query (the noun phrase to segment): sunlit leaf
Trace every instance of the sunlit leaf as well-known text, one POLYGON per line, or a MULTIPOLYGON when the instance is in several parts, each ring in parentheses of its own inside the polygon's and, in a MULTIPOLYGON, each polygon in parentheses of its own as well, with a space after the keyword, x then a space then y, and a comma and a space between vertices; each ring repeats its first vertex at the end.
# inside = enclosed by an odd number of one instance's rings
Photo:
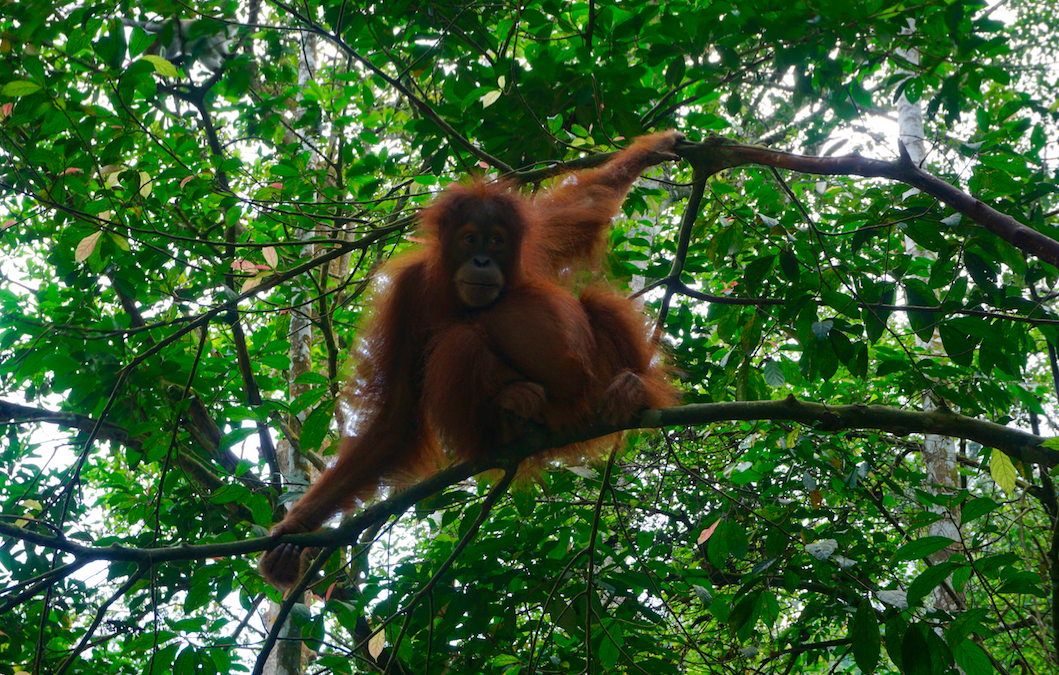
POLYGON ((36 92, 41 89, 41 85, 28 81, 12 81, 7 83, 0 89, 0 93, 6 96, 17 97, 28 95, 36 92))
POLYGON ((120 250, 127 252, 131 251, 131 247, 128 241, 125 237, 113 232, 110 232, 109 235, 111 239, 120 250))
POLYGON ((1017 471, 1009 457, 1001 451, 994 448, 991 453, 990 466, 990 474, 998 486, 1007 494, 1013 494, 1016 486, 1017 471))
POLYGON ((143 171, 138 171, 140 187, 138 191, 141 197, 147 198, 146 197, 150 196, 152 189, 152 180, 149 174, 143 171))
POLYGON ((369 653, 373 659, 378 659, 382 653, 386 645, 386 638, 385 631, 380 630, 373 635, 372 635, 368 643, 368 649, 369 653))
POLYGON ((150 63, 154 66, 156 72, 164 77, 175 78, 179 76, 179 71, 171 62, 164 58, 156 55, 148 54, 144 54, 141 59, 150 63))
POLYGON ((103 233, 102 231, 97 231, 92 234, 85 237, 79 242, 75 250, 74 262, 82 262, 88 259, 95 250, 98 243, 103 233))

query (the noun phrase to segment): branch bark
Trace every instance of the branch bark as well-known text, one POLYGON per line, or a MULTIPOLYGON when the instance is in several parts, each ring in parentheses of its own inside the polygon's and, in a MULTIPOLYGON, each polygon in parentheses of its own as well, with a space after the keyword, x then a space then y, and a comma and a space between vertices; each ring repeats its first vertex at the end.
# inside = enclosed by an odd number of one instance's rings
MULTIPOLYGON (((52 423, 64 429, 73 429, 90 434, 97 424, 97 419, 90 416, 71 412, 48 410, 20 404, 0 399, 0 423, 20 424, 33 422, 52 423)), ((122 426, 103 420, 96 438, 101 440, 112 441, 140 451, 143 438, 129 436, 129 431, 122 426)))
POLYGON ((372 505, 345 519, 338 528, 310 533, 286 535, 278 539, 263 537, 228 543, 153 549, 85 546, 62 537, 47 536, 0 521, 0 536, 13 537, 47 548, 64 551, 84 560, 130 561, 145 564, 249 554, 269 549, 281 542, 307 547, 331 547, 355 543, 360 533, 372 524, 400 512, 437 491, 488 470, 500 468, 548 449, 603 436, 627 429, 701 425, 724 421, 792 421, 826 432, 860 429, 874 429, 896 434, 931 433, 967 439, 1002 451, 1017 461, 1037 463, 1048 468, 1059 465, 1059 452, 1041 445, 1048 439, 1021 430, 957 414, 944 407, 928 412, 908 410, 888 406, 855 404, 836 407, 789 397, 776 400, 698 404, 647 411, 637 419, 620 426, 598 422, 567 433, 548 433, 542 429, 536 429, 490 456, 452 466, 381 502, 372 505))
POLYGON ((682 142, 673 151, 688 160, 695 168, 709 174, 749 164, 757 164, 819 175, 850 175, 885 178, 911 185, 937 198, 1012 245, 1054 266, 1059 267, 1059 242, 1000 212, 950 184, 924 171, 914 164, 903 144, 899 144, 900 154, 898 160, 890 162, 853 155, 838 157, 810 157, 772 150, 765 147, 745 144, 720 136, 712 136, 700 143, 682 142))

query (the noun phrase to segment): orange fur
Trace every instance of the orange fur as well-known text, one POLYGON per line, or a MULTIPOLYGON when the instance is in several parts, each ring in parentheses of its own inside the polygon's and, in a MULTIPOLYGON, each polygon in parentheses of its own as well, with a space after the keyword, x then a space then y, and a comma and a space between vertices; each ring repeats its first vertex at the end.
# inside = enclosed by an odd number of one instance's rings
MULTIPOLYGON (((552 429, 570 429, 601 415, 612 421, 627 419, 645 408, 666 406, 675 398, 637 305, 597 286, 583 290, 579 298, 563 285, 562 271, 592 264, 631 184, 648 167, 674 157, 669 151, 680 134, 665 132, 641 138, 602 167, 560 178, 558 186, 533 198, 520 197, 509 186, 472 182, 450 188, 419 216, 426 243, 386 266, 372 319, 358 350, 359 369, 348 387, 353 427, 340 444, 337 459, 273 530, 274 535, 311 531, 336 512, 372 495, 383 481, 406 482, 431 471, 441 462, 438 440, 460 460, 481 456, 511 440, 523 420, 539 421, 552 429), (469 221, 499 226, 506 235, 503 291, 485 307, 471 308, 462 304, 455 288, 457 233, 469 221)), ((264 577, 279 588, 295 583, 299 570, 298 550, 287 545, 265 553, 259 566, 264 577)), ((598 441, 544 452, 537 462, 553 458, 578 459, 599 449, 598 441)))

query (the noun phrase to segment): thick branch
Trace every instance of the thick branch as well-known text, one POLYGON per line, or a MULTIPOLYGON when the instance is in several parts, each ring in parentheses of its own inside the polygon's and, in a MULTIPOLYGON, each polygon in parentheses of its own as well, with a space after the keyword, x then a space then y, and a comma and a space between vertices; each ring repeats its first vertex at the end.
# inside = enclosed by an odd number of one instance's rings
MULTIPOLYGON (((486 470, 500 468, 548 449, 603 436, 625 429, 701 425, 725 421, 792 421, 826 432, 860 429, 875 429, 896 434, 927 433, 963 438, 1000 450, 1018 461, 1038 463, 1047 468, 1059 465, 1059 452, 1042 446, 1046 438, 1013 428, 960 415, 943 408, 928 412, 906 410, 894 407, 858 404, 837 406, 801 401, 791 396, 778 400, 701 404, 647 411, 638 419, 619 426, 598 422, 569 433, 550 433, 537 429, 488 457, 452 466, 382 502, 377 503, 347 518, 339 528, 311 533, 284 535, 278 541, 308 547, 329 547, 355 543, 359 534, 371 524, 405 510, 430 495, 486 470)), ((265 537, 229 543, 156 549, 125 548, 117 545, 105 548, 85 546, 66 539, 47 536, 0 521, 0 536, 9 536, 48 548, 61 550, 86 560, 115 560, 154 564, 176 560, 189 560, 254 553, 272 548, 277 544, 277 539, 265 537)))
POLYGON ((899 160, 891 162, 851 155, 839 157, 811 157, 776 151, 761 146, 747 145, 719 136, 712 136, 702 143, 684 142, 674 149, 676 153, 689 160, 692 165, 708 174, 748 164, 757 164, 819 175, 851 175, 886 178, 911 185, 937 198, 1019 249, 1059 268, 1059 242, 1025 225, 987 205, 950 184, 922 170, 913 163, 902 145, 899 160))
POLYGON ((827 432, 857 429, 875 429, 901 436, 913 433, 933 434, 966 439, 1000 450, 1017 461, 1037 463, 1049 468, 1059 464, 1059 452, 1042 446, 1046 438, 1017 429, 957 414, 943 407, 930 412, 907 410, 891 406, 857 404, 836 406, 804 401, 789 396, 785 399, 775 400, 697 404, 645 412, 640 421, 641 427, 650 428, 672 426, 699 425, 722 421, 745 420, 793 421, 827 432))
MULTIPOLYGON (((18 404, 0 399, 0 423, 8 423, 19 424, 35 422, 51 423, 65 429, 75 429, 89 434, 97 424, 97 418, 72 412, 54 411, 18 404)), ((111 422, 103 421, 97 435, 98 439, 115 442, 137 450, 141 449, 142 437, 130 437, 127 429, 111 422)))

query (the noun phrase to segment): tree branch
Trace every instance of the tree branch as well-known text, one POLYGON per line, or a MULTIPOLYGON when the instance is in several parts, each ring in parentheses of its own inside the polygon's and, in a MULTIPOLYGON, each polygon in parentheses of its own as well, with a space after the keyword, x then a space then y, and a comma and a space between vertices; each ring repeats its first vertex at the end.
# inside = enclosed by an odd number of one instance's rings
POLYGON ((1042 446, 1045 438, 1020 430, 954 413, 944 406, 930 412, 905 410, 897 407, 858 404, 834 406, 799 400, 790 395, 786 399, 700 404, 646 411, 638 418, 621 425, 597 422, 569 432, 552 433, 538 427, 490 456, 449 467, 386 500, 374 504, 346 518, 338 528, 307 533, 285 535, 279 538, 263 537, 228 543, 153 549, 85 546, 61 537, 47 536, 0 521, 0 536, 8 536, 51 549, 64 551, 85 560, 131 561, 143 564, 248 554, 267 550, 281 543, 290 543, 304 547, 331 547, 355 543, 360 533, 373 523, 405 510, 428 496, 477 474, 522 460, 545 450, 608 435, 627 429, 696 426, 726 421, 792 421, 826 432, 860 429, 873 429, 901 435, 927 433, 967 439, 1002 451, 1015 460, 1036 463, 1048 468, 1059 465, 1059 451, 1042 446))
MULTIPOLYGON (((97 420, 91 416, 70 412, 48 410, 19 404, 0 399, 0 423, 21 424, 35 422, 55 424, 64 429, 72 429, 89 433, 96 427, 97 420)), ((143 439, 139 437, 130 437, 127 429, 111 422, 103 421, 97 435, 97 439, 115 442, 137 450, 141 449, 143 439)))
POLYGON ((1032 254, 1054 266, 1059 267, 1059 242, 1017 221, 1012 217, 998 211, 952 185, 922 170, 913 163, 902 143, 898 160, 890 162, 853 155, 838 157, 812 157, 777 151, 760 146, 743 144, 721 136, 711 136, 702 143, 682 142, 672 151, 688 160, 695 168, 709 175, 725 169, 751 164, 757 164, 819 175, 851 175, 886 178, 911 185, 942 201, 1022 251, 1032 254))

